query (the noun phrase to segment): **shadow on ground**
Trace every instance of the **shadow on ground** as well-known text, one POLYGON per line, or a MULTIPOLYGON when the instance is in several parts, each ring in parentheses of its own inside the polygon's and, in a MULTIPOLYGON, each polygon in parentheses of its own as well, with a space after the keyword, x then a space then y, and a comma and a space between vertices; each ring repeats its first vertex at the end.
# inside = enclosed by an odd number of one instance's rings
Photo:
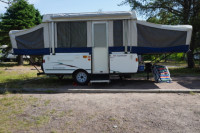
POLYGON ((186 77, 175 77, 173 78, 174 80, 175 81, 182 86, 187 88, 190 89, 200 89, 200 76, 190 76, 186 77))
POLYGON ((89 84, 84 86, 76 85, 72 79, 67 79, 59 80, 56 78, 33 78, 35 79, 19 80, 13 80, 11 79, 4 83, 0 83, 0 88, 5 91, 6 90, 13 92, 19 92, 30 91, 34 93, 35 92, 40 92, 53 93, 58 91, 59 92, 65 92, 70 89, 159 89, 158 86, 155 85, 154 81, 141 79, 122 79, 124 80, 118 79, 113 79, 109 84, 105 83, 101 83, 89 84))
POLYGON ((154 83, 154 81, 143 80, 133 79, 126 79, 122 80, 118 79, 113 79, 115 80, 110 80, 112 81, 108 84, 103 83, 102 85, 102 83, 98 83, 87 86, 65 86, 70 88, 72 89, 74 88, 77 89, 159 89, 154 83))
MULTIPOLYGON (((32 78, 34 79, 18 80, 8 80, 6 83, 2 84, 0 82, 0 89, 5 91, 7 90, 13 92, 19 92, 24 93, 22 92, 41 93, 63 93, 68 91, 66 90, 75 89, 103 89, 111 89, 109 90, 116 89, 128 89, 132 90, 137 89, 137 90, 142 89, 142 90, 157 89, 163 89, 161 88, 163 87, 159 88, 158 84, 157 86, 153 80, 145 80, 145 78, 141 78, 123 79, 124 80, 118 79, 114 79, 110 81, 112 82, 108 84, 106 83, 101 83, 91 84, 84 86, 80 86, 74 83, 72 79, 70 78, 65 78, 62 80, 60 80, 56 78, 32 78)), ((172 77, 173 81, 182 86, 189 89, 200 89, 200 77, 172 77)), ((173 84, 162 84, 168 86, 167 89, 171 89, 169 88, 171 87, 175 89, 180 89, 173 86, 173 84)))

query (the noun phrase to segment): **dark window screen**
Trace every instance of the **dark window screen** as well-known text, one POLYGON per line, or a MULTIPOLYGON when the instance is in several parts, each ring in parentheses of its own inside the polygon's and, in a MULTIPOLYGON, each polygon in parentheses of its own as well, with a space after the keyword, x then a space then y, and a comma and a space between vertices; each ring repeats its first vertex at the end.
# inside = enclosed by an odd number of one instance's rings
POLYGON ((141 47, 170 47, 174 46, 185 45, 187 36, 187 32, 186 31, 182 31, 170 30, 156 28, 143 25, 139 24, 137 24, 138 40, 138 46, 141 47))
POLYGON ((58 48, 62 48, 77 47, 87 47, 87 26, 86 22, 60 22, 58 23, 57 24, 57 38, 58 48))
POLYGON ((114 46, 123 46, 123 21, 121 20, 115 20, 117 21, 113 21, 113 33, 114 31, 113 36, 114 42, 114 46))
POLYGON ((57 43, 59 48, 65 48, 70 47, 70 22, 60 22, 58 23, 57 24, 57 43))
POLYGON ((71 33, 70 31, 71 35, 71 39, 70 37, 71 41, 71 47, 87 47, 87 26, 86 22, 71 22, 71 33))
POLYGON ((39 49, 44 48, 44 41, 43 28, 41 28, 39 29, 34 31, 20 36, 18 36, 15 38, 17 43, 17 47, 20 49, 39 49))

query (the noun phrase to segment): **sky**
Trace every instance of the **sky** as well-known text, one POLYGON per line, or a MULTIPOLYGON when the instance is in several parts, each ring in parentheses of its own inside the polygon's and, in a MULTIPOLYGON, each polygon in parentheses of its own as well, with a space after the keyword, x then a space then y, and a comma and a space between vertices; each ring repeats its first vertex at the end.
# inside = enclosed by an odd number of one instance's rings
MULTIPOLYGON (((124 0, 29 0, 30 5, 31 4, 34 4, 35 8, 39 10, 42 15, 44 14, 61 13, 71 13, 88 12, 96 12, 100 10, 103 11, 130 11, 131 9, 129 5, 117 6, 124 0)), ((6 9, 5 7, 8 6, 0 1, 0 13, 5 13, 6 9)), ((143 18, 137 15, 139 19, 141 19, 143 18)))
MULTIPOLYGON (((86 12, 94 12, 99 10, 106 11, 129 11, 131 10, 129 5, 119 6, 118 5, 124 0, 29 0, 29 3, 34 4, 35 8, 40 9, 38 10, 42 13, 41 14, 62 13, 69 13, 86 12)), ((5 8, 7 5, 1 2, 0 3, 0 13, 4 13, 6 10, 5 8)))

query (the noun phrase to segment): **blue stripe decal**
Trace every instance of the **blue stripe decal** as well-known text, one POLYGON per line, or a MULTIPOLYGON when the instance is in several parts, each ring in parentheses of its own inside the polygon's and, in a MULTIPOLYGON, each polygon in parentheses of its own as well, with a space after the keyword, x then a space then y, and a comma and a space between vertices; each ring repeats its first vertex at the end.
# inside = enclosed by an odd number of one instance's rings
POLYGON ((109 53, 111 54, 113 52, 124 52, 125 51, 125 47, 123 46, 119 47, 109 47, 109 53))
MULTIPOLYGON (((179 45, 181 46, 167 47, 160 48, 148 47, 139 47, 133 46, 131 50, 131 53, 143 54, 156 53, 169 53, 178 52, 176 53, 181 52, 187 52, 189 49, 189 45, 179 45)), ((123 46, 119 47, 109 47, 109 53, 116 52, 123 52, 125 51, 125 47, 123 46)), ((130 47, 128 47, 128 51, 130 51, 130 47)))
POLYGON ((50 53, 50 49, 48 48, 45 48, 41 49, 13 49, 14 54, 17 55, 49 55, 50 53))
POLYGON ((153 53, 151 54, 156 53, 170 53, 177 52, 175 53, 183 52, 187 52, 189 49, 189 45, 179 45, 181 46, 167 47, 160 48, 146 47, 132 47, 132 48, 131 52, 134 53, 140 54, 144 54, 153 53))
POLYGON ((91 55, 92 51, 92 48, 90 47, 81 47, 79 48, 57 48, 55 49, 55 53, 90 53, 91 55))
MULTIPOLYGON (((189 45, 179 45, 181 46, 167 47, 160 48, 146 47, 132 47, 131 52, 132 53, 142 54, 159 53, 164 53, 183 52, 187 52, 189 49, 189 45)), ((50 54, 50 50, 49 48, 46 48, 42 49, 14 49, 14 54, 17 55, 48 55, 50 54)), ((90 47, 82 47, 80 48, 56 48, 55 51, 57 53, 90 53, 91 55, 92 51, 92 48, 90 47)), ((123 52, 125 51, 125 47, 123 46, 119 47, 109 47, 109 53, 111 54, 113 52, 123 52)), ((130 47, 128 47, 128 51, 130 51, 130 47)))

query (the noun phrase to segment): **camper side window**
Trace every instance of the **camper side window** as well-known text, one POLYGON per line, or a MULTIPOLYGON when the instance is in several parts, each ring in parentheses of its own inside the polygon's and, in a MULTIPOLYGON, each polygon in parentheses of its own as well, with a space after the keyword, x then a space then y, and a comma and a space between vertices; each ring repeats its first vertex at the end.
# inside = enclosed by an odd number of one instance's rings
POLYGON ((87 47, 87 23, 85 22, 58 22, 57 25, 57 40, 58 48, 63 48, 80 47, 87 47))
POLYGON ((123 21, 121 20, 116 20, 114 21, 113 22, 113 34, 114 46, 123 46, 123 21))

